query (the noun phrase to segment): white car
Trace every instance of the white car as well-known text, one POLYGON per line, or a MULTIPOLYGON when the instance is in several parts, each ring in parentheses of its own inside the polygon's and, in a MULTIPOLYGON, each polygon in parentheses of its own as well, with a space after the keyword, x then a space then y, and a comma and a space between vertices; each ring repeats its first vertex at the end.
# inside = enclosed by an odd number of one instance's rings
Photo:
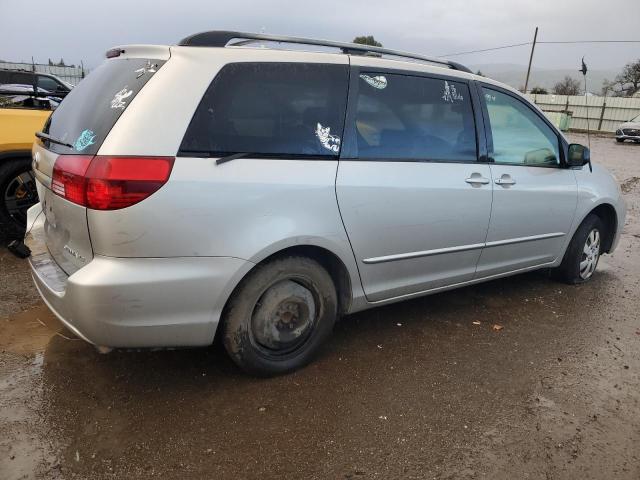
POLYGON ((569 284, 589 281, 602 254, 614 251, 624 224, 625 206, 618 184, 602 166, 591 165, 588 148, 568 142, 538 108, 510 87, 474 74, 459 64, 370 46, 231 32, 206 32, 186 38, 176 46, 121 46, 107 52, 108 59, 70 92, 50 118, 32 151, 41 202, 29 211, 27 239, 34 280, 45 302, 68 328, 87 341, 104 347, 172 347, 209 345, 221 334, 230 356, 245 370, 260 376, 288 372, 309 362, 329 335, 338 316, 415 297, 537 269, 552 269, 569 284), (255 47, 273 43, 299 45, 297 50, 255 47), (324 47, 324 52, 302 51, 300 46, 324 47))
POLYGON ((628 122, 623 123, 617 128, 615 136, 616 136, 616 141, 620 143, 626 140, 631 140, 636 142, 640 142, 640 114, 638 116, 632 119, 628 122))

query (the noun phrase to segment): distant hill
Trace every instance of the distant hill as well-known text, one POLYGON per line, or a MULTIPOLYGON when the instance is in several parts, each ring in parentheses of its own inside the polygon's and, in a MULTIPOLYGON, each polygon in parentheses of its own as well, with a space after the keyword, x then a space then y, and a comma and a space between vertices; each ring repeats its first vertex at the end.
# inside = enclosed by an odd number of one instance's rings
MULTIPOLYGON (((486 76, 507 84, 517 89, 519 89, 524 86, 527 66, 515 64, 482 64, 469 66, 469 68, 475 72, 479 70, 486 76)), ((538 87, 542 87, 550 91, 553 86, 567 75, 582 81, 582 76, 577 67, 574 69, 548 69, 536 68, 534 66, 531 73, 528 88, 538 87)), ((605 79, 612 80, 620 72, 613 70, 588 70, 587 79, 589 91, 596 94, 600 94, 603 83, 605 79)))

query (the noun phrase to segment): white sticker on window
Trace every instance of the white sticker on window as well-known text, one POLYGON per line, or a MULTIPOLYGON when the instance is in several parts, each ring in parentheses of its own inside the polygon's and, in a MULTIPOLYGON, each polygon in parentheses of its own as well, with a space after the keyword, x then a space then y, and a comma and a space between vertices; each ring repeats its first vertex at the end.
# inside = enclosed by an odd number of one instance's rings
POLYGON ((126 105, 125 99, 129 97, 133 94, 133 90, 127 90, 127 86, 116 93, 111 101, 111 109, 124 109, 126 105))
POLYGON ((492 102, 496 101, 496 96, 488 93, 485 93, 485 100, 488 102, 492 102))
POLYGON ((136 74, 136 79, 137 79, 143 76, 147 72, 152 74, 156 72, 157 70, 157 64, 155 63, 151 63, 151 61, 147 59, 147 62, 145 66, 134 71, 137 75, 136 74))
POLYGON ((449 85, 447 81, 445 81, 445 85, 444 92, 442 99, 446 102, 454 103, 454 102, 463 100, 463 96, 457 92, 455 85, 449 85))
POLYGON ((316 135, 323 147, 335 153, 339 153, 341 140, 340 137, 330 134, 330 127, 324 127, 319 123, 317 122, 316 135))
POLYGON ((367 83, 371 86, 377 89, 383 89, 387 87, 387 81, 386 77, 381 75, 373 77, 368 75, 362 74, 359 76, 367 83))

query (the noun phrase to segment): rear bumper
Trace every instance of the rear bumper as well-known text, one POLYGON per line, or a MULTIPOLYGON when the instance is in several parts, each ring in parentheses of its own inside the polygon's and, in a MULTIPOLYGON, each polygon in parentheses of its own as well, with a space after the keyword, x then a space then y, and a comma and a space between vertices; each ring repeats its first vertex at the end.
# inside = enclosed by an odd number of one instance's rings
POLYGON ((211 344, 226 300, 237 283, 252 266, 252 262, 230 257, 129 258, 96 256, 86 266, 69 276, 64 273, 48 253, 44 239, 43 214, 36 218, 25 239, 32 252, 30 263, 35 284, 44 301, 62 323, 84 340, 99 346, 114 347, 163 347, 202 346, 211 344))

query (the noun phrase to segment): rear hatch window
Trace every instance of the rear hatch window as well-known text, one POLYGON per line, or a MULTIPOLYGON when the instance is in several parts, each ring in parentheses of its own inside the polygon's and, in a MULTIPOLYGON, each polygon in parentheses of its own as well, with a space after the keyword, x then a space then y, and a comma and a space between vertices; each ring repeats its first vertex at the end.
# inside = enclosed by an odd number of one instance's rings
POLYGON ((166 61, 161 60, 141 58, 119 58, 107 60, 94 70, 71 91, 60 105, 53 113, 45 126, 44 131, 55 138, 72 145, 73 148, 51 142, 44 142, 46 148, 56 153, 92 155, 96 154, 109 132, 123 112, 148 81, 166 61))

